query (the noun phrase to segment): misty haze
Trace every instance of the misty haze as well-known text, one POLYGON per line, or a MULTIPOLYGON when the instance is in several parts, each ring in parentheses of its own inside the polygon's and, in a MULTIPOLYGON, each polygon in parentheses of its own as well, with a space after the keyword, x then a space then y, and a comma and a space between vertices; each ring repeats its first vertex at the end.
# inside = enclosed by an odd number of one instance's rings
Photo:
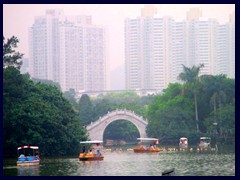
POLYGON ((234 5, 180 5, 77 5, 73 7, 69 5, 4 5, 4 30, 5 36, 11 33, 20 39, 19 46, 24 54, 23 59, 22 74, 27 72, 34 78, 52 80, 60 84, 62 91, 73 89, 78 93, 96 91, 148 89, 155 91, 162 91, 169 83, 180 82, 177 77, 182 70, 182 64, 189 67, 194 65, 205 64, 200 74, 224 74, 231 78, 235 78, 235 18, 234 5), (13 24, 7 21, 15 17, 14 12, 23 23, 19 26, 26 28, 22 33, 10 31, 20 28, 12 28, 13 24), (30 22, 24 22, 24 15, 20 12, 16 14, 14 10, 20 11, 20 7, 32 12, 30 22), (225 9, 224 13, 219 10, 218 14, 213 10, 214 6, 225 9), (28 8, 39 7, 35 13, 28 8))
POLYGON ((235 4, 65 4, 3 4, 3 11, 3 175, 8 176, 173 176, 235 176, 235 4))

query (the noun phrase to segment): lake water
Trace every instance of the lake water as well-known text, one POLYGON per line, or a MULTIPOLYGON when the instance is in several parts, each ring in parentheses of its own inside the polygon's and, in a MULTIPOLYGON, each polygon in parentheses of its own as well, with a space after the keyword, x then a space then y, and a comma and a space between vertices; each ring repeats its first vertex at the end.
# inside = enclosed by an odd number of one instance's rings
POLYGON ((154 154, 135 153, 131 151, 125 151, 121 152, 104 152, 104 161, 79 161, 78 157, 74 158, 43 158, 41 161, 39 166, 33 167, 16 167, 16 160, 4 160, 3 175, 6 176, 75 176, 160 176, 163 171, 173 168, 175 168, 175 174, 178 176, 235 176, 235 152, 222 153, 218 152, 180 152, 172 151, 162 152, 154 154))

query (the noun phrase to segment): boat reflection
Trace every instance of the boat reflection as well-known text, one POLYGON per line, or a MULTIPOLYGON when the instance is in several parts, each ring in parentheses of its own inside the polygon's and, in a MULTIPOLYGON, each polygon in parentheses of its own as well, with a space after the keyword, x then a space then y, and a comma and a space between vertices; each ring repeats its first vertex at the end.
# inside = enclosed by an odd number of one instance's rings
POLYGON ((17 167, 18 171, 18 176, 39 176, 40 174, 40 167, 38 166, 19 166, 17 167))

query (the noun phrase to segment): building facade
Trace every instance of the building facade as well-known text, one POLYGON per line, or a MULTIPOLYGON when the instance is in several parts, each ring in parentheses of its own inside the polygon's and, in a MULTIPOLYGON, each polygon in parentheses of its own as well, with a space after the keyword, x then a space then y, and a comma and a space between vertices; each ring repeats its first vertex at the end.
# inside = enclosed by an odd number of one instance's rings
POLYGON ((160 89, 166 85, 169 80, 169 65, 172 61, 172 40, 171 34, 174 28, 172 23, 173 19, 168 17, 160 18, 149 16, 149 14, 151 15, 149 8, 148 13, 144 13, 141 17, 134 19, 127 18, 125 21, 125 55, 126 87, 128 89, 160 89))
POLYGON ((83 16, 65 17, 62 10, 47 10, 45 16, 36 17, 33 26, 29 29, 30 49, 30 75, 35 78, 52 80, 59 83, 63 91, 67 91, 73 88, 76 92, 81 91, 99 91, 107 89, 106 88, 107 51, 106 28, 92 24, 91 16, 83 16))
POLYGON ((186 20, 177 23, 172 17, 161 17, 156 13, 156 9, 152 6, 146 6, 142 9, 142 13, 141 17, 125 19, 125 51, 126 89, 165 89, 169 83, 180 82, 178 76, 183 70, 182 65, 189 67, 195 65, 204 64, 204 68, 201 69, 200 74, 210 74, 214 75, 221 74, 226 74, 228 77, 235 78, 235 72, 234 68, 235 64, 235 23, 234 12, 230 17, 229 23, 221 24, 215 19, 203 19, 201 10, 194 8, 189 10, 186 15, 186 20))

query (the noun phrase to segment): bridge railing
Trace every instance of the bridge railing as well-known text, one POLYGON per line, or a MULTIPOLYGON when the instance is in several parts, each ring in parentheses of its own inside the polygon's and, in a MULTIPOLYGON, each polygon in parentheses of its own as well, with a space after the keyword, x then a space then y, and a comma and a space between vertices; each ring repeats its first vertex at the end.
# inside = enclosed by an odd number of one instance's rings
POLYGON ((87 127, 87 129, 91 129, 93 127, 98 125, 102 122, 109 118, 110 117, 114 116, 115 115, 119 115, 124 114, 129 116, 133 116, 136 119, 143 123, 147 123, 148 122, 146 118, 145 120, 143 117, 136 114, 135 113, 134 111, 130 111, 125 109, 124 110, 120 109, 121 110, 117 109, 114 111, 108 112, 107 114, 102 117, 100 115, 99 119, 94 122, 91 122, 87 127))

